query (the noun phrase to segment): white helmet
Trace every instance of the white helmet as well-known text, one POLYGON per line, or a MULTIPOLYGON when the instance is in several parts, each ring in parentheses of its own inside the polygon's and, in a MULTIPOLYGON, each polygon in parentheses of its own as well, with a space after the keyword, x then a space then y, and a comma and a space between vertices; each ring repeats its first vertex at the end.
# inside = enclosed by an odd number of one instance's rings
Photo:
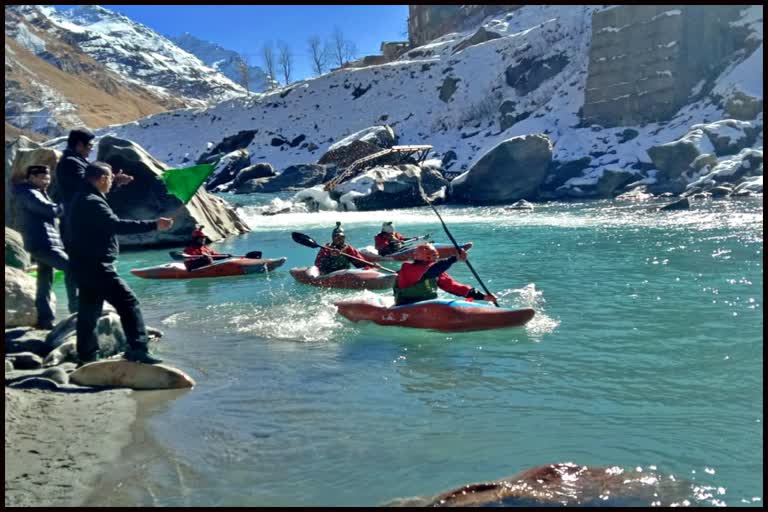
POLYGON ((394 233, 393 223, 391 221, 389 222, 384 222, 382 225, 382 232, 385 233, 394 233))

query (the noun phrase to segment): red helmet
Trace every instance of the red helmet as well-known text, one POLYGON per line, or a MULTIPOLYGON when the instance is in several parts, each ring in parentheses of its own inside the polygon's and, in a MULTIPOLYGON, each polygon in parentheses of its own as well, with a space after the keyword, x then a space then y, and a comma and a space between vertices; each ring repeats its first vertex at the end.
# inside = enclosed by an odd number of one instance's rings
POLYGON ((422 244, 417 247, 414 252, 414 256, 416 260, 425 261, 437 261, 439 258, 439 253, 432 244, 426 243, 427 244, 422 244))

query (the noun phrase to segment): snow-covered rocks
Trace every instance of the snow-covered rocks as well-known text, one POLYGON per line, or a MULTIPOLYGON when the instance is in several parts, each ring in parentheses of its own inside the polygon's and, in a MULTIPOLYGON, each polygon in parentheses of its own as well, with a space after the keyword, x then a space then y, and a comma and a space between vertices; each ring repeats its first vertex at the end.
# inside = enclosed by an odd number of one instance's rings
POLYGON ((424 193, 432 200, 448 185, 448 181, 437 171, 431 168, 423 168, 410 164, 405 164, 394 166, 384 165, 375 167, 356 177, 335 187, 331 194, 331 198, 337 200, 343 210, 373 210, 414 207, 426 205, 424 193))
POLYGON ((761 127, 755 126, 754 123, 732 119, 725 119, 713 123, 692 125, 692 129, 696 130, 700 129, 705 133, 713 145, 715 154, 719 156, 730 155, 737 153, 742 149, 752 146, 761 127))
POLYGON ((646 150, 656 168, 662 172, 660 177, 670 180, 676 179, 687 170, 696 159, 702 155, 713 154, 715 150, 709 139, 701 129, 695 129, 679 139, 671 142, 654 146, 646 150))
POLYGON ((546 135, 538 134, 515 137, 504 141, 486 153, 474 164, 470 170, 454 179, 451 183, 449 195, 452 201, 485 204, 495 203, 512 202, 522 199, 534 197, 543 181, 552 158, 552 142, 546 135))
POLYGON ((233 191, 237 194, 260 193, 270 193, 291 190, 300 190, 305 188, 309 188, 322 183, 330 179, 331 174, 326 166, 317 164, 299 164, 287 168, 278 175, 271 177, 252 179, 240 183, 233 191))
POLYGON ((213 173, 205 185, 206 190, 210 191, 216 189, 222 185, 226 185, 236 178, 239 172, 250 165, 250 154, 247 149, 238 149, 221 157, 217 164, 213 173))

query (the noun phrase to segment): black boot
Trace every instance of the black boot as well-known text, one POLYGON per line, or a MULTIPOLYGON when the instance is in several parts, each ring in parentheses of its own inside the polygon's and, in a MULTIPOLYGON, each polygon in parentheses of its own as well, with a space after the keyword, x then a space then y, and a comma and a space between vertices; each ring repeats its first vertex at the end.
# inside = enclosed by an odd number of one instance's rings
POLYGON ((124 359, 131 361, 148 364, 158 364, 162 362, 162 360, 151 355, 148 351, 139 349, 128 349, 123 355, 124 359))

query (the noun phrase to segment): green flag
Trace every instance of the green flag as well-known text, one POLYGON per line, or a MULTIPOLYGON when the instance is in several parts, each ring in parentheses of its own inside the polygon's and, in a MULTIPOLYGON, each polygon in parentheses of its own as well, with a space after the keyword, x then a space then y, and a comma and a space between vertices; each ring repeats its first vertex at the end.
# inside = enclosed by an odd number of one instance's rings
POLYGON ((215 168, 215 164, 203 164, 190 167, 166 170, 159 178, 165 183, 168 193, 177 197, 185 204, 191 199, 207 177, 211 175, 215 168))

